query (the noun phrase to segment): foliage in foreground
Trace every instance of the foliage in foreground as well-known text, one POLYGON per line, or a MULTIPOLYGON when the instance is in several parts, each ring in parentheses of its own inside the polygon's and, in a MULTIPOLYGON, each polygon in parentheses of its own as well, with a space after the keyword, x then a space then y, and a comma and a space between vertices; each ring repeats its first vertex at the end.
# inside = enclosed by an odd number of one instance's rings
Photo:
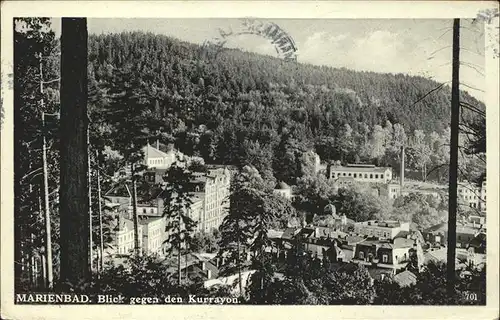
POLYGON ((470 278, 461 278, 457 276, 457 282, 452 295, 448 295, 446 288, 446 264, 429 264, 422 272, 418 273, 416 283, 410 286, 402 287, 391 277, 387 277, 383 280, 373 280, 365 267, 354 264, 338 264, 327 261, 323 263, 307 254, 302 254, 298 251, 287 263, 282 274, 274 273, 272 263, 264 264, 250 279, 247 302, 251 304, 334 305, 360 305, 364 304, 383 305, 484 305, 486 301, 486 272, 471 270, 470 278))

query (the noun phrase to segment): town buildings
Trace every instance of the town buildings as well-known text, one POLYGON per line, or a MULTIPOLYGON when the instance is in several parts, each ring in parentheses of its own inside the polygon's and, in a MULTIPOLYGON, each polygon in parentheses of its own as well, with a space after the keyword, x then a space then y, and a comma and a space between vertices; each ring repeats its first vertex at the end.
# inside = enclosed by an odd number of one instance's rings
MULTIPOLYGON (((133 220, 125 217, 121 214, 114 211, 113 218, 110 223, 111 239, 110 247, 107 251, 107 256, 126 256, 132 254, 135 248, 135 233, 133 220)), ((139 238, 139 246, 141 249, 142 254, 150 255, 151 254, 162 254, 163 252, 162 248, 166 239, 165 228, 165 219, 162 217, 150 217, 140 216, 138 230, 139 238)))
MULTIPOLYGON (((169 238, 166 230, 166 221, 164 217, 164 194, 168 189, 162 178, 168 167, 172 165, 172 156, 148 145, 144 148, 145 154, 145 162, 149 164, 150 168, 143 177, 150 187, 137 196, 137 212, 140 220, 141 246, 145 253, 161 253, 164 242, 169 238)), ((195 172, 190 182, 191 202, 187 214, 196 224, 196 232, 208 232, 219 227, 228 211, 229 207, 229 197, 231 178, 231 173, 228 167, 222 166, 207 166, 207 172, 195 172)), ((113 207, 121 222, 114 231, 118 237, 116 243, 116 254, 127 254, 134 245, 125 239, 133 239, 133 228, 129 228, 133 218, 132 191, 131 183, 123 181, 105 194, 106 204, 113 207)), ((176 152, 176 159, 182 159, 176 152)))
MULTIPOLYGON (((105 202, 109 204, 117 204, 118 206, 117 211, 121 213, 126 219, 133 219, 133 212, 131 188, 131 183, 123 182, 105 193, 105 202)), ((162 200, 158 197, 154 197, 148 198, 138 197, 137 208, 138 215, 149 216, 161 216, 163 212, 162 200)))
MULTIPOLYGON (((448 232, 448 225, 446 221, 437 225, 431 227, 423 231, 422 233, 428 246, 432 247, 436 247, 447 246, 448 232)), ((466 248, 469 244, 471 240, 475 238, 477 234, 486 230, 479 225, 475 227, 469 224, 465 224, 457 223, 456 236, 456 244, 457 248, 466 248)))
POLYGON ((394 275, 411 267, 418 270, 424 265, 423 238, 419 231, 410 231, 408 222, 377 222, 377 226, 381 223, 380 229, 373 229, 368 222, 358 223, 358 231, 361 225, 361 237, 356 232, 345 232, 336 228, 310 226, 296 229, 290 228, 282 232, 271 231, 268 235, 273 244, 269 251, 274 253, 277 258, 286 256, 286 251, 295 243, 300 242, 306 252, 319 259, 327 259, 333 263, 352 263, 364 265, 374 277, 390 274, 394 275))

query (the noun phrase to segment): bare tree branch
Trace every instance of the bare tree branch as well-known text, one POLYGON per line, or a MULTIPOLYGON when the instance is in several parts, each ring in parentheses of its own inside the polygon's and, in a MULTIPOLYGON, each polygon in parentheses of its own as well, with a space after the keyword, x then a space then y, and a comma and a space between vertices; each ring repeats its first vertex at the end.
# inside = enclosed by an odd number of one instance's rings
POLYGON ((486 92, 485 91, 474 87, 462 82, 460 82, 460 85, 462 85, 468 88, 482 92, 486 92))

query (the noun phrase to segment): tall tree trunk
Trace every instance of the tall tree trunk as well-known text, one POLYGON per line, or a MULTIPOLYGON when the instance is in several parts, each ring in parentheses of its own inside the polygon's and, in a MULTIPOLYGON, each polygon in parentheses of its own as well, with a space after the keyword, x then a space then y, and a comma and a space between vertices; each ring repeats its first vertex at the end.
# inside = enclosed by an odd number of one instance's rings
MULTIPOLYGON (((42 283, 45 288, 51 288, 48 284, 48 277, 47 272, 48 266, 46 256, 47 256, 47 252, 45 252, 45 255, 41 254, 41 261, 42 275, 41 279, 42 283)), ((43 216, 42 200, 40 196, 38 196, 39 210, 40 214, 40 218, 44 217, 43 216)), ((50 267, 52 267, 52 264, 50 264, 50 267)))
MULTIPOLYGON (((21 289, 23 280, 26 276, 28 261, 26 254, 26 241, 29 235, 25 224, 29 214, 20 210, 23 204, 22 200, 24 188, 21 180, 22 176, 26 173, 21 165, 27 149, 23 145, 24 126, 23 119, 23 107, 22 109, 23 100, 19 94, 14 94, 14 109, 13 107, 14 123, 13 159, 14 167, 14 205, 15 211, 13 215, 14 219, 14 265, 15 291, 21 289)), ((15 40, 13 59, 15 69, 24 62, 22 50, 18 42, 15 40)), ((21 88, 22 84, 22 76, 17 72, 13 72, 15 93, 17 88, 21 88)), ((17 22, 13 21, 13 28, 17 22)))
POLYGON ((90 268, 91 274, 94 270, 93 265, 93 221, 92 198, 92 175, 91 160, 90 147, 89 136, 87 136, 88 159, 88 194, 89 210, 88 215, 89 213, 89 235, 88 233, 89 241, 89 254, 90 268))
POLYGON ((453 28, 453 49, 452 72, 452 84, 451 107, 451 127, 450 150, 449 183, 449 193, 448 197, 449 205, 448 231, 447 266, 447 286, 449 297, 454 291, 455 276, 456 240, 456 229, 457 223, 456 219, 457 211, 457 186, 458 164, 458 149, 459 127, 459 115, 460 111, 459 92, 459 67, 460 63, 459 54, 460 49, 459 45, 460 35, 460 19, 454 19, 453 28))
POLYGON ((45 120, 44 113, 42 110, 42 116, 43 144, 42 149, 43 171, 44 196, 44 200, 45 224, 45 230, 46 234, 45 245, 46 265, 47 277, 45 285, 46 285, 48 289, 52 289, 53 279, 52 254, 51 225, 49 196, 48 177, 47 151, 45 133, 45 120))
POLYGON ((187 247, 187 243, 185 240, 186 253, 185 260, 184 258, 185 264, 185 278, 187 282, 188 276, 188 258, 187 254, 188 252, 187 247))
POLYGON ((137 193, 135 165, 131 163, 132 185, 132 206, 133 212, 134 234, 134 243, 135 253, 138 257, 139 256, 141 255, 141 251, 139 235, 139 222, 137 206, 137 193))
POLYGON ((34 246, 34 236, 32 233, 30 236, 30 241, 31 241, 30 245, 31 245, 30 262, 30 277, 31 287, 36 287, 37 283, 36 282, 37 277, 36 273, 35 260, 35 255, 33 250, 34 246))
POLYGON ((181 268, 181 241, 180 237, 181 233, 181 215, 179 211, 178 216, 179 235, 178 242, 178 265, 178 283, 180 287, 182 279, 181 268))
POLYGON ((60 88, 61 112, 60 153, 60 267, 61 281, 74 285, 80 282, 89 282, 91 277, 89 266, 89 238, 88 165, 87 135, 88 135, 87 92, 87 23, 85 18, 62 18, 61 53, 61 83, 60 88))
POLYGON ((51 224, 50 213, 49 193, 48 178, 47 148, 46 144, 45 127, 44 99, 43 80, 43 60, 41 52, 40 55, 39 60, 40 82, 40 89, 41 99, 40 101, 42 113, 41 112, 42 128, 42 151, 43 173, 44 194, 45 228, 46 233, 46 237, 45 241, 46 249, 45 253, 47 266, 46 265, 47 274, 46 285, 48 289, 52 288, 53 279, 52 256, 51 224))
MULTIPOLYGON (((237 244, 237 258, 238 278, 238 284, 239 288, 240 296, 243 296, 242 281, 241 262, 240 256, 241 254, 240 244, 240 240, 238 237, 237 244)), ((239 221, 238 219, 237 226, 236 234, 239 238, 240 230, 239 225, 239 221)))

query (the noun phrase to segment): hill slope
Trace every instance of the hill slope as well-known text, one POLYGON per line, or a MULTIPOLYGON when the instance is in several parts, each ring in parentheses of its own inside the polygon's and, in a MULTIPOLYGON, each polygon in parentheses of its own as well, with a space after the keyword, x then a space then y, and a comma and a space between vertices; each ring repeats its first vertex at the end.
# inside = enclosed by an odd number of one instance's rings
MULTIPOLYGON (((381 125, 391 133, 392 124, 401 124, 409 137, 417 128, 428 134, 434 132, 446 138, 450 114, 450 89, 444 87, 420 99, 441 84, 419 77, 354 71, 289 62, 266 56, 229 49, 214 54, 213 49, 184 42, 164 36, 136 32, 94 36, 89 37, 89 75, 93 92, 104 94, 109 88, 121 86, 115 79, 117 74, 140 84, 142 94, 147 97, 142 106, 150 109, 170 124, 170 133, 180 149, 189 154, 197 154, 208 160, 231 164, 251 163, 261 168, 270 168, 269 159, 280 155, 285 156, 291 149, 304 150, 315 146, 321 156, 333 159, 374 161, 375 154, 360 151, 361 144, 377 138, 381 125), (331 153, 318 149, 318 141, 333 138, 331 153), (353 146, 345 146, 346 137, 353 137, 353 146)), ((463 91, 463 100, 484 110, 484 105, 463 91)), ((94 95, 93 101, 104 101, 94 95)))

